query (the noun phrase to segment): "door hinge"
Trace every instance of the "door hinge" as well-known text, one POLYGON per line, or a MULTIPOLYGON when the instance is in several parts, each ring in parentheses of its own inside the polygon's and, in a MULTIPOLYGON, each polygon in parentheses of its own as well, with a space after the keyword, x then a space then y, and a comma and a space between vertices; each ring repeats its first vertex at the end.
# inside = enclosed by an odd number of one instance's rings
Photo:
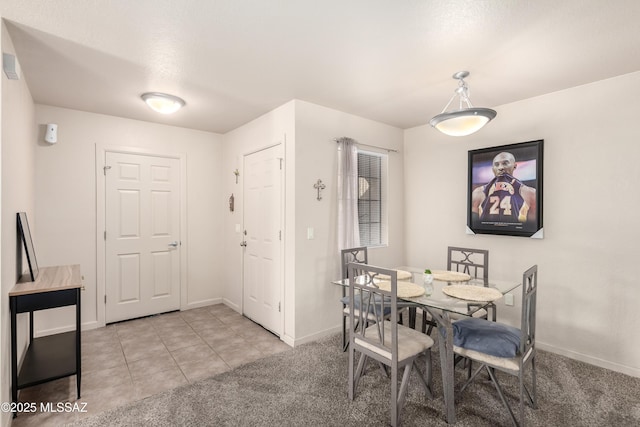
POLYGON ((281 302, 279 302, 278 307, 278 311, 281 312, 281 302))
POLYGON ((282 238, 282 232, 280 229, 279 234, 279 239, 281 242, 282 238))
POLYGON ((107 238, 107 235, 105 230, 104 232, 104 240, 108 239, 107 238))
POLYGON ((106 177, 106 173, 108 169, 111 169, 111 166, 106 166, 106 164, 103 168, 103 172, 106 177))
POLYGON ((104 303, 107 304, 107 296, 105 293, 104 299, 104 303))
POLYGON ((283 158, 279 158, 279 169, 282 170, 282 168, 283 158))

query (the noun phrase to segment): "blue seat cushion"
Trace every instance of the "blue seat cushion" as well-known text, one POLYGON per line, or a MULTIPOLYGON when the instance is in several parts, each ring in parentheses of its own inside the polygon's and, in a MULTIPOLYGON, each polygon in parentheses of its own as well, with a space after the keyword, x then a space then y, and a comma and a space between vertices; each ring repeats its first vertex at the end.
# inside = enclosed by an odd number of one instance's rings
MULTIPOLYGON (((374 296, 374 301, 369 302, 369 312, 373 314, 379 313, 381 311, 380 302, 380 296, 374 296), (375 304, 377 307, 374 306, 374 302, 375 304)), ((360 310, 361 305, 363 304, 362 299, 362 295, 359 294, 355 296, 354 305, 354 309, 360 310)), ((389 299, 385 299, 384 310, 383 316, 387 316, 391 314, 391 307, 389 303, 389 299)), ((341 298, 341 302, 348 307, 349 305, 349 296, 344 296, 346 297, 341 298)), ((364 304, 367 304, 366 298, 364 304)))
POLYGON ((472 317, 453 322, 454 342, 455 346, 484 353, 498 357, 510 358, 515 357, 519 350, 521 335, 520 329, 507 325, 478 318, 470 318, 472 317))

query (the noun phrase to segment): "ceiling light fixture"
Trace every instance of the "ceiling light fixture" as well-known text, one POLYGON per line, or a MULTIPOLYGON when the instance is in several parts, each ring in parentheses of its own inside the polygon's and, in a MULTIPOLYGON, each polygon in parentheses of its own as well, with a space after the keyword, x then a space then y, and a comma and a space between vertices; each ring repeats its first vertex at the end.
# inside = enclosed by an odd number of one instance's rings
POLYGON ((487 108, 474 108, 469 100, 468 87, 463 79, 469 76, 469 71, 461 71, 454 74, 453 78, 459 81, 459 85, 450 100, 441 113, 433 117, 430 121, 430 125, 445 134, 452 136, 464 136, 472 134, 480 129, 497 115, 495 110, 487 108), (446 111, 457 96, 459 99, 459 110, 446 111))
POLYGON ((156 92, 149 92, 141 95, 141 97, 150 108, 155 111, 162 114, 171 114, 177 111, 185 105, 185 101, 178 97, 172 95, 156 92))

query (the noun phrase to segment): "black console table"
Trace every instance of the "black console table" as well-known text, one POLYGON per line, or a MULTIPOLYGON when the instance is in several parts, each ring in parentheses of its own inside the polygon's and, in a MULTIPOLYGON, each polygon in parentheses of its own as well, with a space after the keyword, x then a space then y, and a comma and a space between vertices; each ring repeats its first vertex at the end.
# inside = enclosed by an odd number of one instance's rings
MULTIPOLYGON (((12 402, 18 402, 18 390, 24 388, 76 374, 77 395, 80 399, 81 379, 81 301, 80 292, 83 286, 79 265, 40 268, 38 277, 32 282, 21 281, 13 287, 9 293, 11 318, 12 394, 12 402), (68 332, 36 338, 33 337, 33 311, 72 305, 76 306, 76 322, 75 331, 68 332), (17 314, 29 312, 29 346, 26 351, 20 371, 18 373, 17 348, 17 314)), ((14 417, 18 414, 14 411, 14 417)))

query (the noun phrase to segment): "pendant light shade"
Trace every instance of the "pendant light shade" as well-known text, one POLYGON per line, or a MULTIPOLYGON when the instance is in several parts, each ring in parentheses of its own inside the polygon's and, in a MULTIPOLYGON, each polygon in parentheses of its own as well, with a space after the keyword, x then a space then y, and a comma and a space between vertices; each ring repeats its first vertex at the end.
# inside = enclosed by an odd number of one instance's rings
POLYGON ((472 134, 480 129, 497 115, 496 111, 488 108, 474 108, 470 101, 468 93, 468 88, 464 80, 470 73, 466 71, 461 71, 454 74, 453 78, 459 80, 459 85, 450 100, 441 113, 433 117, 430 121, 430 125, 445 134, 452 136, 464 136, 472 134), (446 111, 457 96, 459 99, 458 110, 446 111))
POLYGON ((178 97, 172 95, 156 92, 149 92, 141 95, 141 97, 150 108, 155 111, 162 114, 173 114, 185 105, 185 101, 178 97))

